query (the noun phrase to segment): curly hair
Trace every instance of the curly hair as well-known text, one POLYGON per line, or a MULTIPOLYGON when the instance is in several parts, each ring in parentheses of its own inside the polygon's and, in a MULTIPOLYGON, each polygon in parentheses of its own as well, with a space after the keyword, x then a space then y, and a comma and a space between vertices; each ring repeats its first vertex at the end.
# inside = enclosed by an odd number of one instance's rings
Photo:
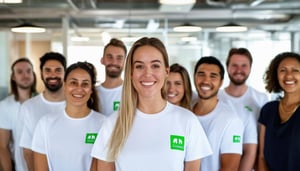
POLYGON ((283 60, 287 58, 291 58, 296 59, 299 63, 300 61, 300 55, 296 53, 292 52, 284 52, 275 56, 272 60, 264 75, 264 81, 266 85, 265 88, 268 92, 280 93, 282 90, 282 88, 279 83, 278 77, 278 73, 277 71, 280 64, 283 60))

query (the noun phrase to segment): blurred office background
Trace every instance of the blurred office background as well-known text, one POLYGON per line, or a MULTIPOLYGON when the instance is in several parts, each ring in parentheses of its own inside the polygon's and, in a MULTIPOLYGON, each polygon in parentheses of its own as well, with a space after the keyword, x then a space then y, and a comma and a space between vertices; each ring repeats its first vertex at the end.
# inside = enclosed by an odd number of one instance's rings
MULTIPOLYGON (((0 0, 0 100, 9 93, 10 64, 19 57, 28 57, 33 61, 37 75, 40 79, 39 64, 39 57, 49 51, 56 51, 66 55, 69 64, 79 61, 90 61, 98 68, 98 79, 101 83, 104 79, 104 69, 100 62, 103 51, 103 46, 113 37, 122 39, 130 50, 132 43, 139 38, 144 36, 160 38, 166 45, 169 55, 171 64, 176 62, 185 66, 190 73, 192 81, 193 70, 195 62, 202 56, 212 55, 217 57, 225 64, 228 50, 232 47, 245 47, 250 50, 254 58, 252 70, 248 83, 261 91, 265 91, 262 78, 266 68, 273 57, 280 52, 289 51, 299 52, 300 46, 300 0, 172 0, 168 3, 168 0, 114 0, 12 0, 18 2, 11 2, 11 0, 0 0), (26 32, 17 32, 11 29, 22 28, 21 26, 27 26, 26 32), (230 26, 236 30, 219 30, 221 26, 230 26), (38 29, 39 33, 31 33, 29 26, 38 29), (178 26, 186 26, 181 30, 176 30, 178 26)), ((43 83, 38 79, 38 90, 43 90, 43 83)), ((228 79, 226 75, 224 85, 228 85, 228 79)))

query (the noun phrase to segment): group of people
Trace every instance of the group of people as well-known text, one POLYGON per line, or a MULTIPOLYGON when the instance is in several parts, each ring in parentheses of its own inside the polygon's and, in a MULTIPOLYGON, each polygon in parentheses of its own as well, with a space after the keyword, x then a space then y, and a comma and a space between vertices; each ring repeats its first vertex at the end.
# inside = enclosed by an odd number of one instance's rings
POLYGON ((159 39, 144 37, 135 42, 128 53, 123 42, 114 38, 105 46, 101 62, 105 67, 105 81, 96 87, 96 69, 91 63, 79 61, 67 67, 65 56, 55 52, 48 52, 40 58, 41 78, 46 88, 39 95, 36 90, 36 77, 31 62, 26 58, 20 58, 11 65, 11 95, 0 102, 0 170, 5 171, 63 171, 73 170, 84 171, 151 171, 156 170, 201 171, 236 170, 243 171, 260 170, 300 170, 297 160, 300 154, 299 136, 300 128, 297 122, 300 118, 298 108, 300 104, 300 55, 293 52, 286 52, 279 54, 271 61, 264 76, 267 92, 282 93, 282 97, 269 102, 267 95, 256 90, 246 83, 250 73, 253 59, 247 48, 231 48, 226 59, 226 68, 230 82, 224 89, 220 89, 225 75, 225 69, 219 59, 213 56, 204 56, 199 59, 194 67, 193 80, 196 91, 192 91, 192 84, 187 71, 182 65, 175 63, 170 66, 166 47, 159 39), (124 69, 124 80, 120 77, 124 69))

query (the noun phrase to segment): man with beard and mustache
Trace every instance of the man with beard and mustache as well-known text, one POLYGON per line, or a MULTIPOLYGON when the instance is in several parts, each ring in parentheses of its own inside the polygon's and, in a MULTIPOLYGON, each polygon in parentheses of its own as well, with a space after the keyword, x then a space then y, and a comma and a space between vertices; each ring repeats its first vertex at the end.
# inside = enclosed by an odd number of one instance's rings
POLYGON ((19 108, 24 101, 36 95, 37 94, 36 87, 36 76, 33 70, 33 66, 31 62, 28 58, 18 58, 11 66, 10 89, 10 95, 0 102, 0 110, 1 108, 0 117, 0 170, 5 171, 11 171, 13 170, 22 171, 26 169, 25 161, 23 157, 22 149, 19 147, 20 137, 20 124, 18 121, 17 113, 19 108), (11 161, 13 159, 15 166, 11 161))
POLYGON ((238 170, 242 152, 242 145, 244 125, 233 109, 229 108, 227 104, 219 100, 217 94, 223 82, 224 76, 224 68, 221 63, 215 56, 201 57, 196 64, 194 72, 194 82, 198 95, 198 99, 192 103, 192 111, 195 113, 203 127, 212 148, 213 154, 201 160, 201 171, 214 171, 225 170, 236 171, 238 170))
POLYGON ((64 56, 59 53, 53 52, 49 52, 40 57, 40 65, 41 77, 44 84, 45 88, 42 93, 35 97, 28 100, 21 105, 19 112, 19 116, 24 124, 20 141, 20 145, 23 149, 24 157, 26 161, 27 167, 29 171, 33 171, 33 153, 31 149, 32 142, 34 130, 39 119, 43 116, 49 113, 55 113, 64 109, 65 105, 65 99, 62 87, 63 85, 63 79, 66 67, 66 60, 64 56))
POLYGON ((123 71, 124 63, 127 51, 126 47, 122 41, 114 38, 112 38, 108 44, 104 47, 104 50, 103 57, 101 58, 101 62, 105 67, 106 76, 105 74, 105 80, 102 84, 97 87, 97 89, 99 93, 99 98, 100 104, 99 108, 101 112, 102 113, 107 116, 118 110, 120 103, 123 81, 121 77, 122 71, 123 71))
POLYGON ((245 128, 243 143, 243 153, 240 165, 239 170, 244 171, 250 171, 253 169, 256 157, 257 149, 258 138, 257 127, 257 119, 259 115, 261 107, 268 101, 267 95, 258 91, 251 87, 246 84, 246 80, 248 79, 250 73, 253 60, 251 54, 248 49, 244 48, 232 48, 229 52, 226 62, 227 70, 230 81, 229 85, 225 88, 219 92, 219 99, 227 102, 232 105, 234 109, 238 114, 244 124, 245 128))

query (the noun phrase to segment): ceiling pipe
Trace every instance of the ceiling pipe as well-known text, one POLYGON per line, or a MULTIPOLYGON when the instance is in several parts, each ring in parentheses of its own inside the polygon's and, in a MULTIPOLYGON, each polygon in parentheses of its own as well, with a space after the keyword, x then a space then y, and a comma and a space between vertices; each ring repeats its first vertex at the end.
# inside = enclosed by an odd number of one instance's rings
POLYGON ((210 5, 211 6, 218 6, 225 7, 226 5, 226 3, 224 2, 218 2, 211 0, 206 0, 206 4, 210 5))

